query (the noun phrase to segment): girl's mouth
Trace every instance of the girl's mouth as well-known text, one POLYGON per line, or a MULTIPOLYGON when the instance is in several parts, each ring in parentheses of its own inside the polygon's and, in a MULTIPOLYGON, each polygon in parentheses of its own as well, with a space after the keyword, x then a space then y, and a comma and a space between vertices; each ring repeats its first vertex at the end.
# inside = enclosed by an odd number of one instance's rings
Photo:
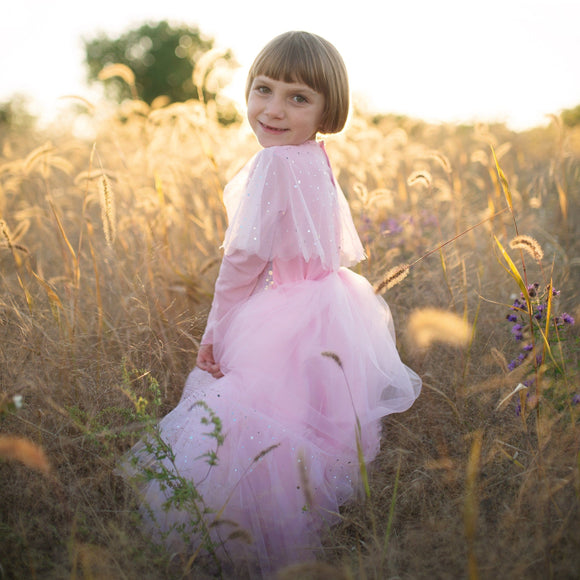
POLYGON ((260 125, 264 131, 269 133, 278 135, 288 131, 288 130, 289 129, 272 127, 261 122, 260 121, 260 125))

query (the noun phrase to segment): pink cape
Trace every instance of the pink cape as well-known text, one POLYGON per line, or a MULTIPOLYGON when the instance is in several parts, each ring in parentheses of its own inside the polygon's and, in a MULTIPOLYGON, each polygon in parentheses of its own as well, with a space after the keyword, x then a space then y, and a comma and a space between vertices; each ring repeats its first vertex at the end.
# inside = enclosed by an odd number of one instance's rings
MULTIPOLYGON (((339 507, 361 489, 357 439, 367 465, 377 455, 380 439, 380 419, 386 415, 407 410, 420 393, 421 382, 418 376, 401 362, 396 347, 391 313, 385 301, 376 295, 367 280, 346 268, 365 258, 345 198, 335 182, 323 145, 312 140, 300 146, 273 147, 260 151, 228 185, 223 195, 230 223, 224 242, 224 256, 203 342, 210 344, 225 376, 217 380, 198 368, 190 372, 180 404, 159 422, 160 434, 176 454, 174 464, 165 464, 193 483, 211 510, 208 521, 218 517, 222 523, 212 528, 215 542, 224 541, 223 555, 257 565, 256 575, 269 576, 279 567, 312 558, 325 528, 337 522, 339 507), (215 440, 206 434, 212 429, 200 421, 208 413, 195 402, 204 401, 221 420, 226 439, 218 451, 218 465, 210 467, 202 456, 215 446, 215 440), (246 541, 226 538, 234 530, 244 530, 246 541)), ((162 505, 171 490, 162 490, 156 481, 142 487, 145 517, 156 536, 191 518, 175 508, 165 512, 162 505)), ((151 461, 139 443, 129 454, 144 464, 151 461)), ((165 542, 179 546, 178 534, 170 533, 165 542)), ((199 537, 191 536, 191 548, 199 544, 199 537)))

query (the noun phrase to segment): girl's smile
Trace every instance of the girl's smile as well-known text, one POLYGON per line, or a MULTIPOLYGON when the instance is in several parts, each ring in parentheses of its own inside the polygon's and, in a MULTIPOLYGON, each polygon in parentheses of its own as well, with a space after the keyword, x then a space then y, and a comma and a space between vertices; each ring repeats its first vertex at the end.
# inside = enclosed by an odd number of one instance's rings
POLYGON ((258 76, 253 80, 248 99, 248 120, 262 147, 268 147, 276 145, 299 145, 309 140, 314 139, 319 129, 324 109, 325 101, 324 96, 303 83, 297 82, 288 83, 263 76, 258 76))
POLYGON ((287 129, 275 128, 260 122, 258 122, 261 128, 265 131, 274 134, 281 134, 288 130, 287 129))

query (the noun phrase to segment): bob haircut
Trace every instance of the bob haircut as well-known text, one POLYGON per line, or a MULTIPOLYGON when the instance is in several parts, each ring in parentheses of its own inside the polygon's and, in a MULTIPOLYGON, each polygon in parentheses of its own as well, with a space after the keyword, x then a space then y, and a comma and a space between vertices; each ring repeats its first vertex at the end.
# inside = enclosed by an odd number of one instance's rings
POLYGON ((249 97, 253 81, 258 75, 285 82, 300 82, 325 96, 325 106, 319 130, 322 133, 339 133, 344 127, 349 113, 349 82, 345 64, 340 54, 333 45, 318 35, 301 31, 292 31, 280 35, 268 43, 257 56, 249 71, 246 86, 246 103, 249 97))

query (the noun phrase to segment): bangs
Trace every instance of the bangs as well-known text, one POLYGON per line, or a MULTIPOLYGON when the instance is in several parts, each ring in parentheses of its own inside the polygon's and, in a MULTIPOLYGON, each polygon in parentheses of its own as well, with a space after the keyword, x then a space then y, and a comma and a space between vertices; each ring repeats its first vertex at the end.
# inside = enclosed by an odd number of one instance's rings
POLYGON ((288 42, 275 47, 270 51, 263 54, 253 65, 251 77, 265 76, 275 80, 291 83, 303 83, 318 92, 324 93, 325 88, 321 82, 325 75, 321 64, 315 62, 311 51, 305 50, 305 46, 288 42))

